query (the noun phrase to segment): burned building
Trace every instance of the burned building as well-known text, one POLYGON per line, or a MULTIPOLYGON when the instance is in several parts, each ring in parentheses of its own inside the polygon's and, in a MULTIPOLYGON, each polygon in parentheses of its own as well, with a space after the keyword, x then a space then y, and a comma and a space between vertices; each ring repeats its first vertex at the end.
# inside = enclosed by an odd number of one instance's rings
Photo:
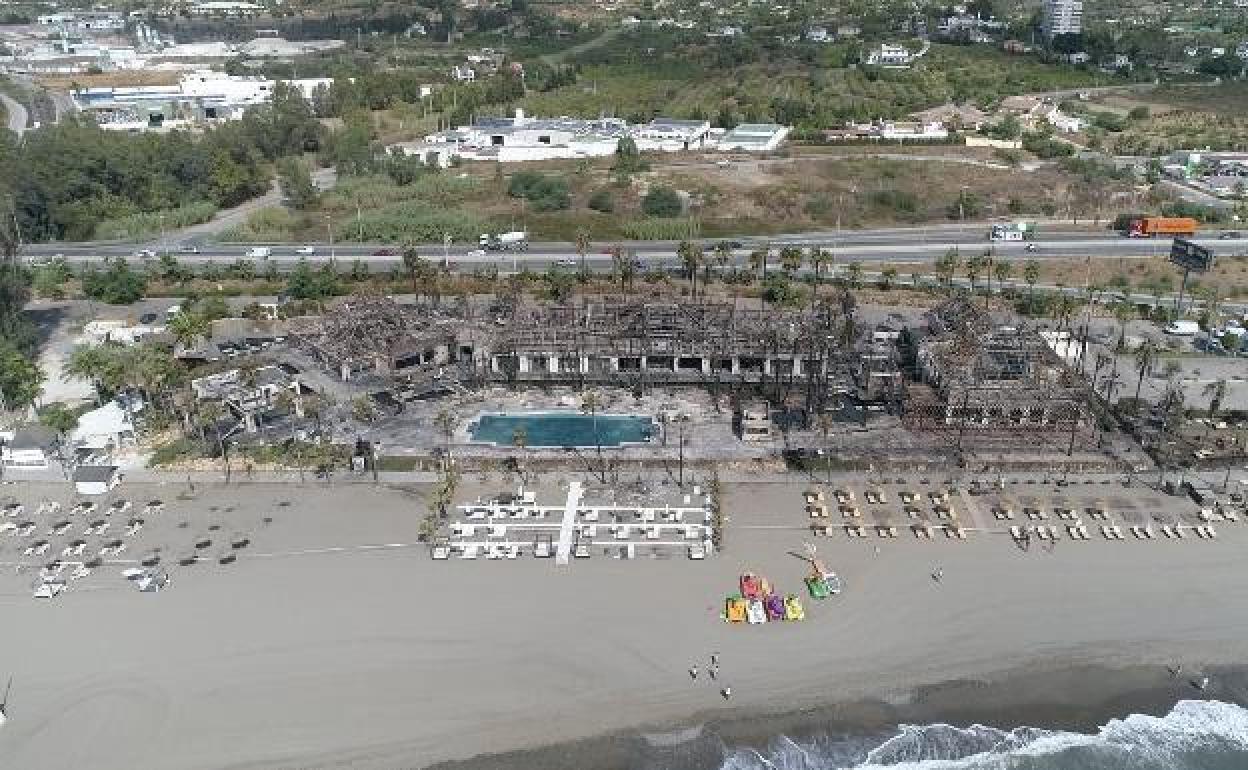
POLYGON ((956 431, 960 437, 965 433, 996 434, 1017 442, 1019 432, 1070 433, 1092 427, 1083 381, 1049 346, 1039 332, 1025 324, 999 324, 967 300, 949 300, 931 314, 930 335, 917 344, 915 380, 906 393, 905 420, 912 428, 956 431))

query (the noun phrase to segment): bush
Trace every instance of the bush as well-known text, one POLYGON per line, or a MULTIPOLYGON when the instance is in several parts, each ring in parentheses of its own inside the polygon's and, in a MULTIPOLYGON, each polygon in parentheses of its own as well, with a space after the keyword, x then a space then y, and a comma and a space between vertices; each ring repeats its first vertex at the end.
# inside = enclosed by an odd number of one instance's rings
POLYGON ((83 291, 88 297, 111 304, 131 304, 142 298, 146 287, 146 278, 142 273, 131 270, 125 259, 117 258, 107 262, 108 268, 102 272, 90 266, 82 276, 83 291))
POLYGON ((527 199, 535 211, 554 211, 569 208, 570 198, 567 182, 563 179, 549 176, 536 172, 519 172, 512 177, 508 187, 508 193, 511 197, 527 199))
POLYGON ((633 240, 678 240, 699 237, 699 225, 696 220, 681 218, 651 218, 645 220, 625 222, 620 224, 620 232, 625 238, 633 240))
POLYGON ((906 214, 913 214, 919 209, 919 201, 914 194, 904 191, 891 189, 873 191, 870 195, 870 201, 877 206, 906 214))
POLYGON ((683 211, 683 203, 677 191, 668 186, 658 185, 651 188, 642 199, 642 211, 646 216, 660 218, 678 217, 683 211))
POLYGON ((480 233, 490 230, 488 221, 466 209, 445 209, 426 202, 413 200, 392 204, 381 209, 365 213, 357 222, 354 218, 340 223, 335 238, 340 241, 355 241, 397 243, 409 240, 428 242, 440 242, 445 234, 450 234, 453 239, 459 241, 470 240, 475 242, 480 233))
POLYGON ((1046 159, 1073 156, 1075 148, 1071 145, 1040 134, 1028 133, 1023 137, 1023 148, 1037 156, 1046 159))
POLYGON ((283 207, 264 207, 250 214, 242 225, 222 231, 217 236, 222 242, 259 242, 294 241, 300 226, 298 218, 290 211, 283 207))
POLYGON ((215 214, 217 210, 216 204, 201 201, 187 204, 177 208, 156 212, 144 212, 102 221, 95 226, 94 237, 100 240, 116 240, 135 239, 160 233, 163 225, 166 230, 173 230, 209 221, 215 214))
POLYGON ((587 203, 588 208, 603 213, 610 213, 614 211, 615 206, 613 197, 609 190, 601 189, 592 194, 587 203))

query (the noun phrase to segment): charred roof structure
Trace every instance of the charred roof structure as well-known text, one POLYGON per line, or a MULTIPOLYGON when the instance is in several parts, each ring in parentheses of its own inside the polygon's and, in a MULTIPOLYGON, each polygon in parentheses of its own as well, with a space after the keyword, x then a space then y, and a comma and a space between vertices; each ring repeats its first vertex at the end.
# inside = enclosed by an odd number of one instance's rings
POLYGON ((906 423, 917 429, 950 431, 956 434, 959 448, 967 434, 974 434, 980 442, 994 437, 1017 444, 1019 432, 1069 434, 1072 447, 1077 433, 1095 428, 1086 405, 1086 388, 1079 376, 1049 346, 1038 331, 1025 324, 1010 325, 996 324, 988 315, 965 299, 952 299, 934 310, 929 325, 932 334, 918 344, 916 360, 917 382, 910 387, 905 408, 906 423))

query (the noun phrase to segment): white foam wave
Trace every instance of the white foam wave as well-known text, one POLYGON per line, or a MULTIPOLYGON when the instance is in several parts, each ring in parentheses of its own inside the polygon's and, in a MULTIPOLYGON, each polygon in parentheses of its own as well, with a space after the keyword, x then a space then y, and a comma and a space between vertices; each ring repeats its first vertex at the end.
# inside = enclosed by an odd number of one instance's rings
POLYGON ((1021 727, 1006 731, 981 725, 960 728, 945 724, 900 726, 897 734, 872 747, 825 739, 802 744, 782 735, 764 752, 741 748, 727 756, 720 770, 996 770, 1014 765, 1017 760, 1051 757, 1068 752, 1135 769, 1179 770, 1184 754, 1205 751, 1248 756, 1248 709, 1218 701, 1180 701, 1163 717, 1135 714, 1108 722, 1095 735, 1021 727))

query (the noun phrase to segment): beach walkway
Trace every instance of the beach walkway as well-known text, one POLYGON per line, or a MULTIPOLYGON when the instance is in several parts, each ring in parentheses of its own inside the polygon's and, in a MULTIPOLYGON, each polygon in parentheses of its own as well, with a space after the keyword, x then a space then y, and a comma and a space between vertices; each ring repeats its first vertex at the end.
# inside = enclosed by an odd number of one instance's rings
POLYGON ((582 493, 582 484, 578 481, 574 481, 569 484, 567 499, 560 528, 556 551, 556 565, 569 565, 573 533, 575 529, 576 516, 582 493))

